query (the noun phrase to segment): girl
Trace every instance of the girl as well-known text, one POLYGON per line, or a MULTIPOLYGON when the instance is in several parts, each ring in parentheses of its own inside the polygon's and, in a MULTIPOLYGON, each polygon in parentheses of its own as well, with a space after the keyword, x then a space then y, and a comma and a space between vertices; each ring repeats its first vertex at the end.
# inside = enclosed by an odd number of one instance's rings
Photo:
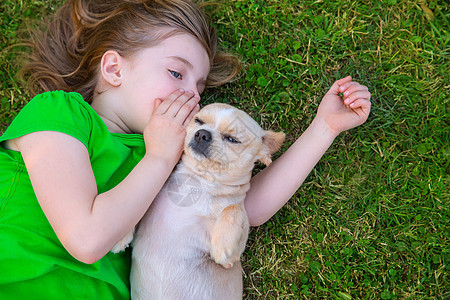
MULTIPOLYGON (((74 299, 129 299, 129 279, 130 252, 113 254, 108 251, 137 224, 148 208, 180 158, 187 124, 199 109, 200 95, 207 86, 216 86, 234 79, 239 70, 239 61, 229 54, 218 52, 215 31, 199 7, 188 0, 115 0, 103 1, 69 0, 61 8, 45 32, 35 36, 30 61, 22 71, 28 75, 31 89, 43 91, 27 104, 0 138, 0 287, 0 298, 25 299, 31 295, 37 299, 59 299, 63 297, 74 299)), ((361 124, 366 120, 370 109, 370 94, 367 89, 347 77, 336 82, 322 101, 315 119, 307 130, 284 155, 254 178, 245 203, 252 226, 262 224, 280 209, 298 188, 339 132, 361 124)))

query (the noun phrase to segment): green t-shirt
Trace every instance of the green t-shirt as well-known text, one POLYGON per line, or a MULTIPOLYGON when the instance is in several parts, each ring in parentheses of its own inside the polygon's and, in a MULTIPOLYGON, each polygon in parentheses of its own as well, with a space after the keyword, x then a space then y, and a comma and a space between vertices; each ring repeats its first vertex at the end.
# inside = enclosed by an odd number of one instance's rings
POLYGON ((129 299, 130 251, 117 254, 110 253, 95 263, 90 265, 77 261, 64 249, 45 216, 34 194, 27 171, 20 153, 5 149, 3 141, 13 139, 36 131, 58 131, 69 135, 81 141, 88 150, 99 193, 107 191, 122 181, 142 158, 145 153, 145 146, 142 135, 110 133, 98 114, 83 99, 80 94, 55 91, 38 95, 25 106, 0 138, 0 299, 129 299))

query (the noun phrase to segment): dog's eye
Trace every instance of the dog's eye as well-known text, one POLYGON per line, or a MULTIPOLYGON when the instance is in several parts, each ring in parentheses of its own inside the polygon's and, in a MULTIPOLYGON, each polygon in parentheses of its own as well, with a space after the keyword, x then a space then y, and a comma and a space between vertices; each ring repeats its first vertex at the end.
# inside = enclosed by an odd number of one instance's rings
POLYGON ((223 139, 234 144, 237 144, 242 143, 233 137, 229 135, 223 135, 223 139))
POLYGON ((195 118, 195 122, 200 125, 206 124, 205 123, 205 122, 198 118, 195 118))

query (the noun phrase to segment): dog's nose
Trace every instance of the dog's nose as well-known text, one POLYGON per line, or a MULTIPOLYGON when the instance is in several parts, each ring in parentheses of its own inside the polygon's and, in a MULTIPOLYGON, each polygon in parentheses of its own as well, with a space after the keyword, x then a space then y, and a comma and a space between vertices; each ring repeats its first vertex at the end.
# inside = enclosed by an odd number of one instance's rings
POLYGON ((199 129, 195 134, 195 139, 198 144, 209 144, 211 141, 212 137, 210 132, 206 130, 202 129, 199 129))
POLYGON ((210 149, 213 142, 211 132, 208 131, 203 129, 201 129, 196 132, 189 145, 193 151, 204 156, 208 158, 210 154, 210 149))

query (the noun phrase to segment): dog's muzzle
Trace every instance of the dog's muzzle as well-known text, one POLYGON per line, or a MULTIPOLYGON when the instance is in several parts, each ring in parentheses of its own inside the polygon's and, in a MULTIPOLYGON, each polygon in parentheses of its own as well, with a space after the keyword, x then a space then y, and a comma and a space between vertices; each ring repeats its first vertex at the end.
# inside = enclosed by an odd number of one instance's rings
POLYGON ((197 131, 189 144, 193 151, 199 154, 201 154, 208 158, 210 154, 210 147, 212 143, 212 136, 210 132, 206 130, 202 129, 201 129, 197 131))

